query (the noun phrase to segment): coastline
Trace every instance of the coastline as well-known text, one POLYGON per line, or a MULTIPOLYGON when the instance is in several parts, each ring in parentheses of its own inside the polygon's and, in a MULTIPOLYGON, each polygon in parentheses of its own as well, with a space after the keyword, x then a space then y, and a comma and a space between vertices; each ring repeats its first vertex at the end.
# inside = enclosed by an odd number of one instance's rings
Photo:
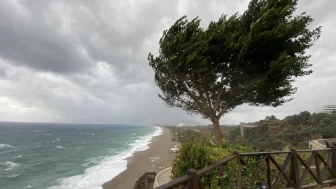
POLYGON ((118 175, 102 185, 103 189, 132 189, 134 185, 138 178, 146 172, 158 172, 168 167, 171 167, 176 154, 169 151, 175 145, 179 143, 175 142, 172 142, 170 132, 167 128, 161 127, 162 131, 162 134, 157 136, 153 137, 148 146, 149 148, 143 151, 138 151, 134 153, 131 157, 127 158, 127 169, 118 175))

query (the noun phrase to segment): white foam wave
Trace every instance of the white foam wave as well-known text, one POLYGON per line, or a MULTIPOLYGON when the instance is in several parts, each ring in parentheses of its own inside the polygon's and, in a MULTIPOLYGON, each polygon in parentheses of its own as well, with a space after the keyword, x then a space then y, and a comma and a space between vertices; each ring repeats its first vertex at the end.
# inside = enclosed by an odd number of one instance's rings
POLYGON ((0 163, 2 165, 6 167, 6 168, 3 170, 8 171, 12 170, 20 166, 22 164, 12 162, 10 161, 9 161, 5 163, 0 163))
POLYGON ((15 148, 15 147, 8 144, 0 144, 0 149, 11 148, 15 148))
POLYGON ((155 128, 157 128, 155 132, 150 135, 145 135, 147 136, 140 137, 140 139, 138 139, 133 143, 130 144, 131 147, 132 145, 132 151, 143 151, 148 149, 150 147, 148 146, 151 142, 152 138, 157 136, 161 135, 163 131, 162 128, 158 127, 155 128))
POLYGON ((64 178, 59 180, 61 184, 58 186, 49 187, 49 189, 102 189, 101 185, 106 182, 110 180, 122 172, 126 170, 127 166, 127 158, 131 157, 134 152, 148 149, 148 145, 153 137, 158 136, 162 134, 162 129, 159 127, 157 127, 156 131, 149 135, 140 138, 134 143, 130 145, 130 148, 117 155, 112 156, 103 158, 99 163, 99 164, 89 168, 85 170, 85 174, 73 176, 68 178, 64 178))
POLYGON ((22 157, 22 155, 18 155, 20 156, 16 156, 11 159, 17 159, 22 157))
POLYGON ((65 149, 65 148, 61 146, 57 146, 54 148, 61 149, 65 149))
POLYGON ((11 175, 8 175, 7 178, 13 178, 19 176, 19 174, 15 174, 11 175))

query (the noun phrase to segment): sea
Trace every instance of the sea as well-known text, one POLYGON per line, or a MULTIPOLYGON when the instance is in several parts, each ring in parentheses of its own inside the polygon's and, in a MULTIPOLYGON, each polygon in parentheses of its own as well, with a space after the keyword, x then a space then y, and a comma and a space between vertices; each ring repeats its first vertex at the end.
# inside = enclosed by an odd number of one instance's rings
POLYGON ((162 129, 158 127, 147 125, 96 124, 73 124, 39 123, 24 123, 0 122, 0 189, 101 189, 102 184, 110 180, 126 169, 127 162, 127 158, 132 156, 134 152, 148 149, 148 145, 153 137, 162 134, 162 129))

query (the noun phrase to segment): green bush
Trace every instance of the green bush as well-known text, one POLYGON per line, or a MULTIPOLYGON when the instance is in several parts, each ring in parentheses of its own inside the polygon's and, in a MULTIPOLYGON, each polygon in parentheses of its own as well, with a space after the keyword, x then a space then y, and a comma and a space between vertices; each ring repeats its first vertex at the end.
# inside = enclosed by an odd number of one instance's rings
MULTIPOLYGON (((217 146, 212 146, 211 144, 202 142, 185 142, 182 146, 178 154, 173 163, 172 176, 173 178, 177 178, 187 174, 187 171, 191 168, 198 170, 215 163, 223 159, 228 156, 233 154, 234 151, 243 152, 251 152, 252 150, 246 147, 230 145, 226 143, 223 144, 223 147, 217 146)), ((235 188, 236 184, 237 166, 237 161, 231 161, 227 166, 223 167, 223 175, 218 175, 219 168, 214 170, 207 174, 202 180, 203 185, 207 188, 216 189, 220 189, 235 188)), ((257 157, 252 159, 246 159, 249 165, 250 166, 244 167, 244 165, 242 171, 243 177, 243 183, 249 183, 249 179, 252 178, 255 169, 257 165, 257 157)))
MULTIPOLYGON (((224 140, 222 146, 214 146, 208 143, 200 142, 188 142, 183 144, 173 164, 172 175, 173 179, 186 175, 188 170, 191 168, 198 170, 218 162, 228 156, 233 154, 234 150, 241 153, 252 152, 251 148, 233 145, 224 140)), ((219 168, 217 168, 205 175, 202 179, 203 186, 207 189, 230 189, 236 188, 238 165, 236 159, 232 159, 227 165, 223 167, 223 174, 219 176, 219 168)), ((267 181, 266 170, 266 163, 263 156, 258 157, 254 156, 252 157, 244 157, 243 159, 246 166, 242 166, 242 184, 243 188, 253 188, 257 181, 267 181), (250 180, 255 176, 257 176, 253 184, 250 180), (260 169, 257 175, 256 167, 259 167, 260 169)), ((283 154, 272 155, 273 159, 281 166, 283 165, 288 155, 287 153, 283 154)), ((276 166, 272 163, 270 164, 271 180, 273 181, 280 173, 276 166)), ((299 152, 298 155, 307 163, 310 157, 311 153, 307 152, 299 152)), ((302 184, 307 185, 315 182, 315 180, 308 173, 302 184)), ((283 188, 288 184, 285 178, 283 177, 276 188, 283 188)), ((324 151, 319 153, 326 159, 328 154, 324 151)), ((290 165, 288 165, 284 171, 289 175, 290 165)), ((304 167, 302 163, 298 162, 300 168, 304 167)), ((328 178, 330 174, 325 177, 328 178)), ((322 170, 322 164, 320 168, 322 170)))
POLYGON ((181 143, 183 143, 191 141, 202 141, 204 142, 209 141, 210 137, 211 138, 209 133, 208 132, 198 131, 200 130, 196 131, 191 129, 182 129, 177 132, 178 141, 181 143))

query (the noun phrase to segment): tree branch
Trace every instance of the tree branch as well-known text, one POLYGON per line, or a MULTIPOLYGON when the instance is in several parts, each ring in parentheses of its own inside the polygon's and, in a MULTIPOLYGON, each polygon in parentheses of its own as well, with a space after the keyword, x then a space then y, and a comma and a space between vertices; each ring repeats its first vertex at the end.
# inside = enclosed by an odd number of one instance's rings
POLYGON ((225 104, 222 109, 217 116, 217 118, 221 118, 227 109, 228 108, 228 104, 225 104))
POLYGON ((219 107, 220 102, 220 98, 223 92, 224 88, 225 87, 221 85, 223 84, 224 76, 224 74, 221 75, 221 80, 220 85, 222 86, 220 90, 217 97, 214 107, 214 111, 216 112, 219 107))
POLYGON ((181 97, 178 96, 172 97, 173 96, 169 97, 176 101, 181 103, 179 104, 175 103, 175 106, 178 107, 179 107, 186 110, 186 111, 191 113, 192 115, 192 111, 189 110, 195 110, 199 113, 204 117, 206 117, 206 113, 200 108, 202 107, 198 107, 193 104, 195 104, 195 100, 194 102, 188 102, 181 98, 181 97))
POLYGON ((206 91, 206 94, 205 92, 207 100, 209 105, 211 109, 215 112, 213 104, 210 98, 209 91, 206 91))
MULTIPOLYGON (((193 99, 200 108, 201 110, 202 108, 207 110, 210 112, 206 112, 210 115, 209 116, 211 115, 211 111, 209 111, 209 107, 200 103, 200 101, 196 98, 198 97, 193 94, 192 93, 189 89, 190 87, 184 82, 180 82, 180 84, 184 87, 186 92, 191 98, 192 99, 193 99)), ((204 96, 203 97, 204 99, 204 96)))
POLYGON ((213 107, 210 97, 209 92, 208 90, 202 91, 201 88, 199 88, 200 85, 199 84, 196 80, 195 83, 196 81, 196 87, 198 91, 199 92, 201 97, 202 97, 205 102, 206 100, 208 104, 207 108, 208 108, 210 113, 213 114, 215 114, 216 111, 213 108, 213 107), (204 94, 205 93, 205 96, 204 94))

